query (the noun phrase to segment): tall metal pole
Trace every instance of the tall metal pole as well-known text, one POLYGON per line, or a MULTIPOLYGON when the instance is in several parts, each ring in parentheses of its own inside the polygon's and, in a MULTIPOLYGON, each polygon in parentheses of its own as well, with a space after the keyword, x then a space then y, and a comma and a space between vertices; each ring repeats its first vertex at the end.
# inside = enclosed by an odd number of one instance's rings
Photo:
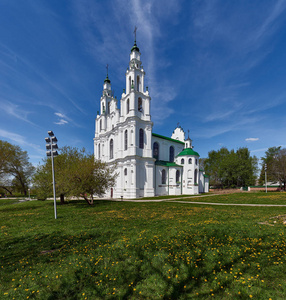
POLYGON ((56 202, 56 197, 55 182, 54 166, 53 148, 52 143, 51 141, 51 151, 52 167, 52 173, 53 183, 53 187, 54 203, 54 209, 55 219, 57 219, 57 215, 56 202))
POLYGON ((56 200, 55 178, 54 161, 54 156, 58 156, 58 152, 53 150, 54 149, 58 149, 57 140, 57 139, 54 135, 53 131, 48 131, 49 137, 45 138, 46 144, 46 153, 48 157, 51 157, 52 165, 52 172, 53 186, 54 204, 54 209, 55 219, 57 219, 56 200))
POLYGON ((267 194, 267 164, 265 164, 265 191, 267 194))

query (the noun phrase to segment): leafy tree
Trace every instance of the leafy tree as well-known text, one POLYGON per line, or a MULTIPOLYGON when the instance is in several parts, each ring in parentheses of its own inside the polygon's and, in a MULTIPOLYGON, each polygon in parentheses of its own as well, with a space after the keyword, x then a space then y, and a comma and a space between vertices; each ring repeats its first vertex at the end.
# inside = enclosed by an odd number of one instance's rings
POLYGON ((276 175, 276 166, 275 161, 281 149, 281 146, 277 147, 270 147, 265 153, 265 157, 263 157, 261 158, 262 162, 262 167, 260 175, 259 182, 261 184, 265 184, 265 164, 267 167, 267 181, 273 182, 278 181, 278 179, 276 175))
POLYGON ((257 170, 257 157, 251 157, 248 148, 239 148, 236 152, 233 150, 229 151, 227 148, 223 147, 217 151, 213 150, 208 153, 208 157, 204 161, 205 170, 210 176, 210 185, 221 188, 228 188, 242 186, 252 185, 255 183, 255 179, 257 170))
POLYGON ((29 162, 29 158, 27 152, 22 150, 19 146, 13 145, 5 141, 0 141, 0 177, 1 187, 8 191, 11 195, 13 187, 21 191, 26 196, 31 177, 34 171, 33 165, 29 162))
POLYGON ((51 167, 50 160, 45 160, 45 164, 37 166, 36 171, 33 177, 33 187, 35 190, 38 199, 41 200, 45 200, 49 197, 52 196, 52 180, 51 167))
POLYGON ((258 163, 258 159, 254 156, 250 156, 250 151, 246 148, 239 148, 236 152, 237 165, 236 170, 237 183, 235 184, 238 186, 245 186, 254 185, 256 180, 258 169, 257 167, 258 163))
POLYGON ((267 180, 270 181, 274 182, 278 181, 281 187, 285 190, 286 186, 286 150, 285 148, 281 149, 281 146, 277 147, 272 147, 268 149, 265 153, 265 157, 262 158, 262 167, 260 175, 260 180, 259 180, 261 184, 265 183, 265 165, 267 165, 267 180))
POLYGON ((280 186, 284 188, 285 191, 286 187, 286 149, 284 148, 285 149, 281 149, 278 154, 275 158, 274 167, 276 173, 276 177, 278 180, 280 184, 280 186))
MULTIPOLYGON (((94 156, 91 154, 87 154, 84 149, 79 150, 75 148, 65 146, 60 150, 61 154, 54 158, 56 189, 57 196, 59 196, 63 205, 65 196, 74 196, 83 197, 89 205, 93 205, 93 195, 103 195, 107 189, 113 186, 115 182, 114 168, 107 167, 107 164, 100 161, 94 160, 94 156)), ((52 183, 51 162, 51 158, 46 158, 43 165, 39 166, 34 177, 34 185, 37 191, 38 199, 41 195, 43 198, 52 193, 52 183)))
POLYGON ((12 153, 12 145, 9 143, 5 141, 0 140, 0 180, 1 180, 3 175, 4 177, 6 173, 6 168, 8 160, 10 157, 12 153))

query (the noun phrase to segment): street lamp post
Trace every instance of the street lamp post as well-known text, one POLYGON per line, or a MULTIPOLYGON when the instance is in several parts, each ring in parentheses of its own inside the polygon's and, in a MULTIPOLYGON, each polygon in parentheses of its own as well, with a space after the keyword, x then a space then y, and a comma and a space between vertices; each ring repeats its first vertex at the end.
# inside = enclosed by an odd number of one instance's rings
POLYGON ((267 194, 267 164, 265 164, 265 191, 267 194))
POLYGON ((31 200, 30 195, 30 187, 28 190, 29 196, 29 200, 31 200))
POLYGON ((53 131, 48 131, 49 137, 45 138, 46 144, 46 153, 48 157, 51 157, 52 163, 52 169, 53 187, 54 203, 54 207, 55 219, 57 219, 56 200, 55 180, 54 165, 54 157, 58 155, 57 148, 58 150, 57 139, 54 135, 53 131))

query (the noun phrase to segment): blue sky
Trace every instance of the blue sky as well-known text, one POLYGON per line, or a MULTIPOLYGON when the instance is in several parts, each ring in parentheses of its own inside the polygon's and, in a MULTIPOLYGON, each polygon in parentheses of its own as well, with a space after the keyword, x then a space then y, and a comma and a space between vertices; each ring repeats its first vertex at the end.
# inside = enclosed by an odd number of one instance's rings
POLYGON ((45 139, 48 130, 53 130, 58 139, 59 146, 69 145, 93 151, 94 122, 99 105, 103 82, 106 75, 106 64, 109 64, 109 76, 115 96, 120 99, 125 83, 125 73, 134 39, 133 30, 137 26, 137 44, 140 49, 142 63, 146 72, 145 83, 149 88, 152 100, 151 109, 152 119, 154 123, 153 132, 170 137, 178 122, 185 131, 189 130, 196 151, 203 157, 207 157, 209 151, 219 149, 224 146, 231 150, 247 146, 253 155, 261 157, 270 146, 285 146, 286 119, 285 115, 286 89, 286 1, 220 1, 136 0, 132 1, 116 0, 97 1, 93 0, 24 0, 1 0, 0 8, 0 139, 19 145, 28 152, 31 162, 36 165, 45 157, 45 139))

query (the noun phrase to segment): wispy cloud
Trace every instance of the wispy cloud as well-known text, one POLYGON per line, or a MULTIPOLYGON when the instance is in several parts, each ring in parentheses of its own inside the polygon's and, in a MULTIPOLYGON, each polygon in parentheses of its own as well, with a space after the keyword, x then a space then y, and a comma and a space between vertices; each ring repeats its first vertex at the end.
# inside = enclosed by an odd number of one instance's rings
POLYGON ((175 15, 179 10, 178 2, 173 0, 166 2, 165 1, 135 0, 130 2, 118 0, 113 2, 112 7, 108 6, 108 10, 103 6, 95 2, 84 1, 74 1, 75 14, 77 25, 83 39, 84 44, 88 52, 92 54, 97 61, 100 56, 100 63, 104 71, 104 65, 108 62, 111 72, 115 69, 118 76, 122 77, 122 64, 127 63, 126 58, 126 51, 132 47, 133 41, 133 31, 135 24, 138 28, 137 35, 137 44, 144 56, 142 60, 146 74, 146 80, 145 84, 148 85, 152 99, 152 117, 156 120, 162 120, 168 117, 173 111, 167 104, 174 100, 177 94, 168 78, 159 77, 158 66, 162 60, 163 44, 158 52, 158 40, 162 37, 161 22, 163 18, 166 22, 169 18, 176 19, 175 15), (107 13, 113 22, 105 22, 105 17, 107 13), (161 107, 165 108, 163 114, 161 107), (121 22, 123 18, 126 22, 121 22), (101 26, 104 21, 105 26, 101 26), (116 32, 113 30, 116 26, 116 32))
MULTIPOLYGON (((10 60, 0 60, 1 64, 5 65, 6 74, 4 75, 8 78, 12 78, 10 86, 11 94, 15 94, 14 88, 19 89, 18 93, 21 91, 23 82, 25 82, 26 93, 28 92, 31 98, 36 98, 38 103, 50 106, 53 98, 60 98, 64 99, 70 103, 79 111, 84 114, 87 114, 82 107, 69 95, 69 91, 66 90, 64 86, 60 84, 49 75, 47 70, 42 69, 33 61, 21 54, 21 52, 13 51, 10 47, 0 42, 0 50, 2 54, 6 56, 10 60), (43 90, 45 90, 46 98, 49 98, 49 102, 43 99, 43 90), (13 85, 17 84, 16 87, 13 85)), ((66 66, 66 72, 68 72, 68 66, 66 66)), ((55 102, 51 105, 55 106, 55 102)), ((30 101, 33 99, 29 99, 30 101)))
POLYGON ((55 113, 55 115, 61 118, 65 118, 65 115, 61 113, 55 113))
POLYGON ((260 139, 258 138, 246 138, 245 141, 250 142, 258 141, 260 139))
POLYGON ((200 1, 193 4, 192 8, 193 22, 190 22, 190 31, 196 45, 194 51, 195 71, 189 71, 189 78, 194 72, 199 82, 203 82, 200 103, 204 102, 208 104, 208 109, 201 112, 201 116, 204 122, 221 121, 227 121, 231 123, 239 118, 245 118, 258 111, 264 111, 281 103, 283 97, 279 100, 275 94, 268 95, 272 101, 262 101, 266 98, 264 94, 264 87, 260 86, 261 95, 257 96, 257 91, 252 91, 254 79, 250 72, 265 60, 274 48, 274 43, 270 42, 285 20, 286 1, 262 2, 258 13, 256 12, 255 3, 245 3, 235 2, 230 6, 226 6, 223 1, 200 1), (211 105, 209 99, 213 99, 211 105), (212 78, 210 82, 207 78, 212 78))
POLYGON ((227 122, 227 126, 223 123, 216 123, 206 130, 202 128, 198 128, 198 129, 193 135, 194 137, 207 138, 212 138, 220 135, 225 133, 239 131, 245 129, 250 129, 248 128, 254 124, 256 124, 260 120, 259 117, 258 117, 252 116, 254 117, 242 118, 238 118, 234 119, 230 122, 227 122))
POLYGON ((60 125, 64 125, 70 123, 66 120, 68 119, 64 114, 56 112, 55 115, 60 118, 59 119, 56 123, 55 121, 54 124, 60 125))
POLYGON ((268 150, 268 148, 260 148, 262 149, 257 149, 249 151, 252 153, 260 152, 264 152, 268 150))
POLYGON ((28 120, 28 115, 32 112, 22 109, 19 105, 11 103, 11 102, 4 99, 0 97, 1 106, 1 110, 5 112, 7 114, 15 118, 26 122, 30 124, 35 125, 34 123, 28 120))
POLYGON ((54 124, 60 125, 64 125, 68 123, 66 120, 62 119, 61 118, 58 122, 54 122, 54 124))
POLYGON ((0 129, 0 137, 4 138, 23 147, 28 147, 33 148, 33 149, 38 151, 39 152, 43 152, 43 151, 40 146, 32 143, 29 143, 29 139, 28 138, 13 132, 8 131, 0 129))

